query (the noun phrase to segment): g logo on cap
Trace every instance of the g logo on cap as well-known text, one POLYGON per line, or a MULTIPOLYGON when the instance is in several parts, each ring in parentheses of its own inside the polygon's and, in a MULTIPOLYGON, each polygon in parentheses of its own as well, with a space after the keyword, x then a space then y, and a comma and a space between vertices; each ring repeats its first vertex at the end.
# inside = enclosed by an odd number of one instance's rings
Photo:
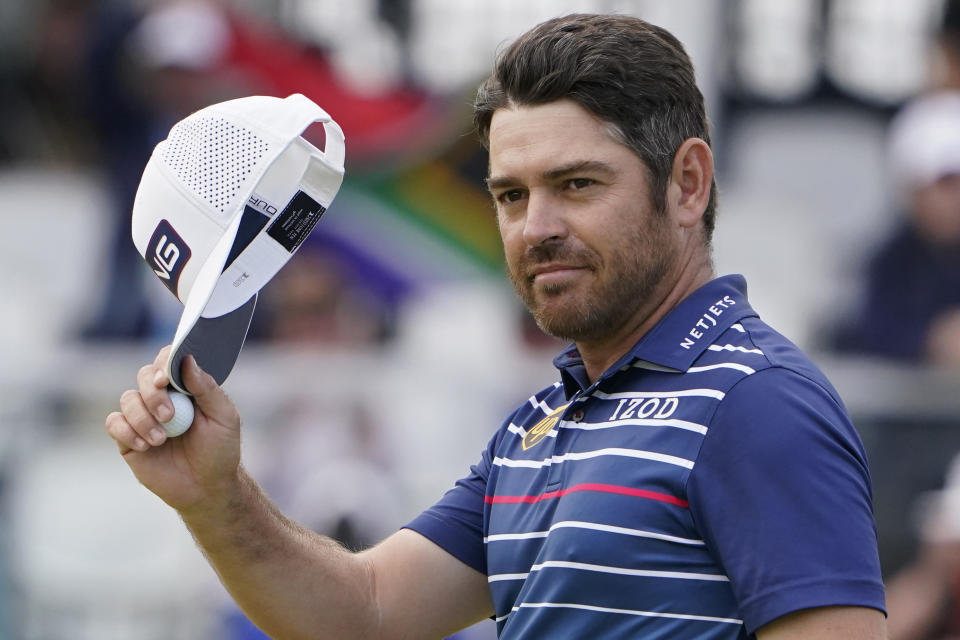
POLYGON ((190 258, 192 253, 189 247, 177 233, 166 219, 162 219, 157 226, 148 243, 145 259, 154 272, 176 297, 180 276, 186 263, 190 258))

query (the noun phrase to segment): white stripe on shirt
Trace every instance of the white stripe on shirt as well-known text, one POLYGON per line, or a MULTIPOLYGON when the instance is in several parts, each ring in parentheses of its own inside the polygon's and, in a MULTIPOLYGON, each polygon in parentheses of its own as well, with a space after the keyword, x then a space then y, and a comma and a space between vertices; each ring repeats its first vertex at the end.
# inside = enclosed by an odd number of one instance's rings
POLYGON ((753 368, 742 364, 729 362, 715 364, 691 367, 686 371, 690 373, 700 372, 724 368, 738 370, 750 375, 756 372, 753 368))
MULTIPOLYGON (((546 414, 548 415, 554 411, 542 401, 538 401, 535 395, 529 398, 528 401, 534 408, 542 410, 546 414)), ((561 384, 559 381, 553 383, 553 389, 560 388, 561 384)))
MULTIPOLYGON (((522 439, 527 435, 527 431, 521 427, 513 423, 512 423, 507 427, 507 431, 515 434, 522 439)), ((557 437, 557 431, 555 427, 554 429, 547 433, 545 437, 557 437)))
POLYGON ((547 537, 552 531, 562 528, 573 528, 600 531, 638 537, 651 538, 685 545, 698 546, 706 545, 702 540, 686 538, 655 532, 597 523, 582 521, 561 521, 553 524, 548 530, 529 532, 495 534, 484 537, 484 543, 502 541, 541 538, 547 537))
POLYGON ((548 568, 556 568, 580 570, 611 574, 626 575, 630 576, 675 579, 729 582, 729 578, 724 575, 687 572, 649 570, 645 569, 635 569, 558 560, 551 560, 532 565, 528 573, 518 573, 496 574, 488 576, 488 582, 525 579, 532 573, 548 568))
POLYGON ((625 419, 608 421, 594 423, 563 421, 559 425, 566 429, 597 430, 625 426, 663 426, 677 428, 695 432, 706 435, 707 427, 699 424, 684 420, 664 418, 665 419, 645 418, 629 418, 625 419))
POLYGON ((763 352, 759 349, 754 349, 731 344, 719 345, 713 344, 708 347, 708 350, 713 351, 736 351, 744 353, 763 355, 763 352))
POLYGON ((538 401, 534 395, 529 398, 529 402, 533 408, 541 410, 545 415, 550 415, 555 410, 542 401, 538 401))
MULTIPOLYGON (((739 619, 665 612, 654 612, 606 607, 574 603, 530 602, 525 602, 512 608, 511 613, 521 608, 570 608, 605 613, 612 613, 639 616, 678 619, 743 625, 743 621, 739 619)), ((511 614, 508 614, 495 618, 495 622, 501 622, 511 614)))
POLYGON ((591 395, 601 399, 610 399, 614 400, 623 399, 650 398, 663 398, 686 397, 694 396, 697 397, 709 397, 721 400, 724 398, 724 392, 714 389, 704 389, 689 389, 669 391, 636 391, 612 393, 606 393, 599 391, 593 391, 591 395))
POLYGON ((495 466, 533 468, 537 469, 567 461, 582 460, 606 456, 618 456, 652 460, 683 467, 689 469, 693 469, 694 461, 661 453, 642 450, 619 448, 605 448, 597 450, 582 452, 573 452, 538 460, 530 460, 495 457, 492 462, 495 466))
MULTIPOLYGON (((678 419, 630 418, 620 420, 606 421, 597 423, 577 422, 565 420, 559 422, 558 426, 567 429, 575 429, 589 431, 626 426, 663 426, 686 430, 702 434, 706 434, 708 430, 706 426, 691 422, 678 419)), ((507 427, 507 431, 523 438, 527 435, 527 431, 518 425, 512 423, 507 427)), ((557 437, 557 427, 547 433, 545 437, 557 437)))

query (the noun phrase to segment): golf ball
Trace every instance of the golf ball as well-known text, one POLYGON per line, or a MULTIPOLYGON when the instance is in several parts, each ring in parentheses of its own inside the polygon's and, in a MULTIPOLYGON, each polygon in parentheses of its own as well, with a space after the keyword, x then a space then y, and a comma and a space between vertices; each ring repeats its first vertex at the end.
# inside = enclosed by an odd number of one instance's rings
POLYGON ((191 398, 184 393, 177 391, 170 391, 169 395, 174 408, 174 415, 169 422, 160 423, 168 437, 175 437, 181 435, 189 429, 194 419, 194 407, 191 398))

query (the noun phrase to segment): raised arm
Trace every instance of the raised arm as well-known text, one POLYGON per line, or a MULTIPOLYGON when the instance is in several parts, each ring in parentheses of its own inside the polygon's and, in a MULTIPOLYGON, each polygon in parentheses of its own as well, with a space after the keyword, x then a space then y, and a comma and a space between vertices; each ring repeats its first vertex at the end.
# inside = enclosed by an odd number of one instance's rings
POLYGON ((332 540, 304 528, 283 516, 242 468, 240 456, 240 418, 233 404, 210 376, 202 372, 191 357, 184 364, 183 378, 197 405, 195 424, 185 435, 171 440, 154 433, 159 420, 168 419, 171 411, 163 368, 169 350, 162 350, 155 361, 138 372, 138 389, 125 392, 121 398, 121 411, 109 414, 105 427, 139 481, 178 511, 231 595, 256 625, 275 638, 441 638, 493 613, 485 577, 418 534, 404 529, 370 550, 355 555, 332 540))
POLYGON ((785 616, 759 629, 756 633, 758 640, 887 640, 886 617, 879 610, 861 607, 822 607, 799 611, 785 616))

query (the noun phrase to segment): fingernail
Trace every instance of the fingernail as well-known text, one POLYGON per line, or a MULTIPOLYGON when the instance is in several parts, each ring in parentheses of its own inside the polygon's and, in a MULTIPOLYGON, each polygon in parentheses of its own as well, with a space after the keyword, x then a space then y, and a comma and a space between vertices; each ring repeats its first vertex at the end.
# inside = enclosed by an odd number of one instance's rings
POLYGON ((160 422, 167 422, 173 417, 174 413, 173 408, 165 404, 161 404, 157 409, 157 417, 160 422))
POLYGON ((149 434, 149 438, 152 444, 157 445, 162 444, 165 438, 165 433, 162 429, 158 428, 153 428, 149 434))
POLYGON ((133 443, 133 448, 139 451, 143 451, 147 449, 149 445, 141 437, 136 437, 133 443))
POLYGON ((154 380, 155 385, 161 385, 165 381, 166 375, 162 370, 159 370, 155 373, 154 380))

